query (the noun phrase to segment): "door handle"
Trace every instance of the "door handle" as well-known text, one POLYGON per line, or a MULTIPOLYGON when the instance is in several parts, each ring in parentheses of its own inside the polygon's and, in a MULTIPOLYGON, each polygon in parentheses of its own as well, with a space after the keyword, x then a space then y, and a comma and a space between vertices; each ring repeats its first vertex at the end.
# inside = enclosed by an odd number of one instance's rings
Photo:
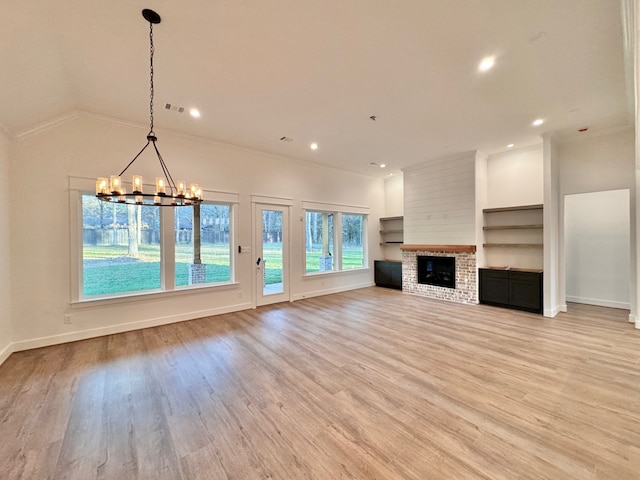
POLYGON ((262 260, 261 257, 258 257, 257 262, 256 260, 256 264, 259 268, 262 260))

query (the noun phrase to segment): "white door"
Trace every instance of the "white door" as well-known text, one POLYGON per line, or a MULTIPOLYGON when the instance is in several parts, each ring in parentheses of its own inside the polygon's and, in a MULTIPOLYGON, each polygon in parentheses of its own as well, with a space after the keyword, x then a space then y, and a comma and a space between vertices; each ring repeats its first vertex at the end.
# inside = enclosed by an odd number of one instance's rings
POLYGON ((256 306, 266 305, 290 300, 289 277, 289 206, 261 204, 255 203, 255 264, 257 293, 256 306))

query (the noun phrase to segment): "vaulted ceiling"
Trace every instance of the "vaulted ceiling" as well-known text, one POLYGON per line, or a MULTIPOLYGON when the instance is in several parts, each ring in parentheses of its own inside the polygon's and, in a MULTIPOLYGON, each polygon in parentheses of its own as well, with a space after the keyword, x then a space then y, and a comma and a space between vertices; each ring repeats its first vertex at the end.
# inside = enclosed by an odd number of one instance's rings
POLYGON ((43 0, 3 1, 0 24, 0 126, 17 137, 37 125, 78 110, 141 124, 148 124, 148 25, 139 12, 148 7, 160 13, 162 22, 154 28, 156 105, 156 131, 170 130, 381 177, 427 159, 477 149, 490 153, 540 142, 540 133, 558 131, 565 135, 585 126, 592 131, 627 125, 632 120, 625 76, 621 0, 186 0, 182 2, 162 0, 43 0), (166 103, 201 110, 200 119, 164 109, 166 103), (495 57, 494 68, 480 73, 478 63, 487 56, 495 57), (540 128, 530 125, 537 117, 546 120, 540 128), (318 142, 318 150, 309 150, 310 142, 318 142), (368 164, 387 164, 385 170, 368 164))

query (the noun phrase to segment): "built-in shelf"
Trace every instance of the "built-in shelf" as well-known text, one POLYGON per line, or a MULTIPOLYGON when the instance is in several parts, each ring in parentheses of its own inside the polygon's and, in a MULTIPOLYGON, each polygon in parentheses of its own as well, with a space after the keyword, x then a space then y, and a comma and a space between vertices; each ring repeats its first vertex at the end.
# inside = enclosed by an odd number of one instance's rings
POLYGON ((483 245, 485 249, 486 261, 496 264, 513 265, 519 267, 531 267, 543 264, 543 204, 538 204, 510 206, 483 209, 484 219, 483 229, 484 233, 484 241, 483 245))
POLYGON ((515 211, 538 210, 543 210, 543 204, 534 204, 532 205, 515 206, 505 207, 491 208, 483 209, 483 213, 488 213, 509 212, 515 211))
POLYGON ((403 216, 395 216, 393 217, 386 217, 380 218, 380 245, 383 246, 403 245, 403 216))
POLYGON ((542 229, 544 224, 531 224, 529 225, 506 225, 488 226, 484 226, 482 230, 519 230, 538 229, 542 229))

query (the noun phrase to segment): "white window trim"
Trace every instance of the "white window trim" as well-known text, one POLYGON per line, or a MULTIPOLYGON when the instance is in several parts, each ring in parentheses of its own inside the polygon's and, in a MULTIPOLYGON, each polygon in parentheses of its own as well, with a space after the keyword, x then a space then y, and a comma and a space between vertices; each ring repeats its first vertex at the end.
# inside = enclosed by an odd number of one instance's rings
POLYGON ((369 207, 327 203, 323 202, 302 201, 302 207, 304 223, 304 229, 303 240, 305 245, 302 250, 302 264, 304 267, 303 277, 311 277, 323 275, 337 275, 346 274, 350 272, 360 272, 370 270, 368 252, 368 231, 369 207), (333 235, 333 243, 334 269, 329 271, 315 272, 307 272, 306 253, 306 216, 307 212, 327 213, 334 214, 333 235), (343 214, 363 215, 363 256, 365 264, 361 268, 342 269, 342 218, 343 214))

